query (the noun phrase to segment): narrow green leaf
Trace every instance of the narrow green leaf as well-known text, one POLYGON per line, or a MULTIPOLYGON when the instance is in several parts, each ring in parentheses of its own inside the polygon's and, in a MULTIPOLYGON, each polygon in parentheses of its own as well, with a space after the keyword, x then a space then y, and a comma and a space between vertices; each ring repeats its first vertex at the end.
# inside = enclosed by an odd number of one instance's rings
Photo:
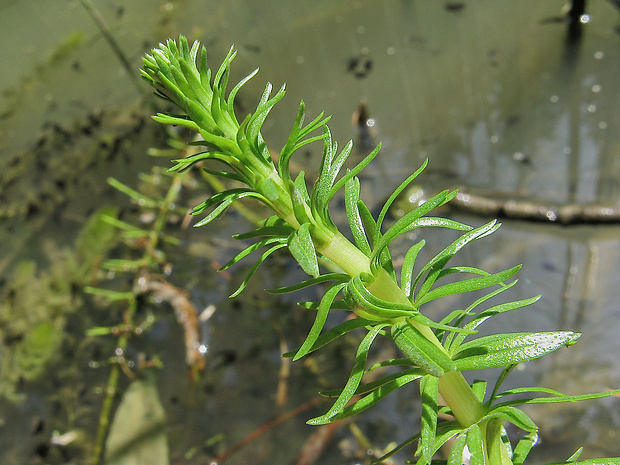
POLYGON ((213 80, 214 86, 218 87, 223 90, 226 85, 227 81, 227 76, 229 72, 231 63, 235 58, 237 53, 231 45, 226 56, 223 60, 213 80))
MULTIPOLYGON (((442 324, 447 325, 451 322, 460 317, 466 312, 466 309, 456 309, 451 312, 441 319, 439 323, 442 324)), ((455 326, 457 327, 459 326, 454 324, 451 326, 455 326)), ((449 346, 444 343, 444 346, 449 347, 449 346)))
MULTIPOLYGON (((355 319, 348 320, 321 334, 312 346, 307 353, 312 352, 324 346, 337 338, 354 330, 374 324, 374 322, 360 318, 353 318, 355 319)), ((283 354, 283 357, 291 358, 297 354, 297 350, 283 354)))
POLYGON ((381 229, 386 215, 390 208, 393 203, 400 194, 412 181, 418 177, 421 172, 425 169, 428 163, 428 158, 426 158, 421 166, 413 173, 404 180, 393 192, 386 201, 383 206, 378 216, 377 221, 378 228, 381 229))
POLYGON ((291 201, 292 199, 294 213, 297 220, 300 224, 311 223, 310 205, 311 203, 307 188, 305 181, 305 173, 301 171, 292 185, 291 194, 291 201))
MULTIPOLYGON (((575 465, 620 465, 620 458, 597 458, 595 459, 590 459, 578 461, 569 462, 570 464, 575 465)), ((556 463, 546 464, 548 465, 566 465, 566 462, 558 462, 556 463)))
POLYGON ((245 233, 235 235, 232 237, 238 240, 243 240, 255 238, 260 237, 272 237, 287 238, 294 230, 293 228, 286 226, 272 226, 266 227, 258 228, 252 231, 245 233))
POLYGON ((293 358, 293 361, 297 360, 310 352, 319 337, 327 319, 331 305, 336 296, 347 283, 336 283, 327 289, 321 300, 317 313, 315 321, 306 339, 293 358))
POLYGON ((108 184, 116 189, 121 192, 138 202, 140 206, 147 208, 154 208, 158 206, 159 202, 146 196, 122 183, 114 178, 110 177, 107 180, 108 184))
POLYGON ((277 236, 286 238, 295 230, 280 218, 276 216, 272 216, 260 222, 258 227, 254 230, 244 233, 233 235, 233 238, 240 240, 252 239, 252 238, 268 236, 277 236))
POLYGON ((483 380, 474 380, 473 384, 472 385, 472 390, 478 399, 481 403, 484 402, 485 394, 486 394, 487 382, 483 380))
MULTIPOLYGON (((331 164, 329 178, 329 188, 333 187, 334 183, 344 164, 349 157, 351 153, 353 146, 353 140, 349 140, 338 155, 336 156, 331 164)), ((326 199, 331 198, 337 191, 332 191, 327 193, 326 199)))
POLYGON ((183 76, 187 82, 188 88, 185 92, 187 97, 196 99, 205 109, 209 104, 211 97, 210 93, 205 90, 201 83, 199 74, 195 66, 195 62, 188 62, 185 60, 180 60, 179 63, 180 70, 182 71, 183 76))
POLYGON ((381 143, 379 143, 364 159, 353 168, 347 171, 346 175, 345 175, 337 181, 331 189, 328 195, 329 198, 333 197, 338 190, 342 187, 352 178, 356 176, 374 159, 379 152, 381 148, 381 143))
POLYGON ((286 182, 291 180, 290 171, 290 159, 293 154, 302 147, 313 142, 325 139, 325 134, 310 138, 304 139, 310 133, 326 125, 327 121, 329 121, 330 117, 323 118, 324 113, 320 113, 315 119, 305 127, 302 127, 305 115, 305 103, 301 101, 296 119, 287 141, 280 153, 278 161, 278 172, 286 184, 286 182))
POLYGON ((244 258, 253 252, 265 246, 274 243, 286 244, 286 240, 278 237, 269 237, 252 244, 236 255, 224 265, 220 267, 218 271, 222 271, 227 269, 231 266, 237 263, 244 258))
MULTIPOLYGON (((294 150, 296 151, 308 144, 315 142, 323 141, 325 139, 325 135, 323 134, 311 137, 301 140, 295 145, 294 150)), ((328 117, 321 123, 323 123, 332 118, 328 117)))
MULTIPOLYGON (((455 325, 460 326, 467 316, 472 314, 473 310, 480 305, 488 300, 509 289, 517 283, 517 279, 507 284, 501 283, 499 287, 488 292, 483 296, 479 298, 467 307, 457 318, 455 325)), ((498 313, 494 313, 491 309, 486 310, 477 316, 469 323, 463 327, 467 329, 475 329, 490 317, 500 313, 510 310, 511 303, 495 306, 498 313), (508 305, 504 311, 503 309, 503 305, 508 305), (480 319, 480 321, 474 323, 474 321, 480 319), (482 313, 486 316, 481 317, 482 313)), ((445 343, 445 347, 450 349, 450 353, 453 353, 456 349, 463 341, 466 337, 455 337, 453 342, 449 335, 445 343)), ((511 309, 519 308, 518 306, 511 309)))
POLYGON ((431 375, 425 375, 420 382, 420 392, 422 404, 421 427, 421 439, 415 455, 421 455, 416 465, 425 465, 429 464, 435 451, 434 447, 438 416, 437 412, 438 408, 438 378, 431 375))
POLYGON ((221 150, 225 152, 235 153, 236 144, 223 135, 224 134, 212 112, 214 106, 212 103, 210 112, 194 99, 186 99, 184 108, 190 118, 198 127, 198 131, 204 139, 210 142, 221 150))
POLYGON ((205 47, 201 47, 198 41, 195 41, 196 48, 200 47, 200 65, 199 72, 202 86, 207 90, 207 92, 211 93, 210 83, 211 81, 211 70, 208 66, 207 51, 205 47))
POLYGON ((533 446, 537 444, 538 440, 538 432, 532 432, 523 437, 517 444, 514 449, 513 453, 512 458, 513 465, 523 465, 533 446))
POLYGON ((238 161, 246 156, 241 151, 240 147, 235 139, 220 135, 222 133, 216 127, 211 130, 207 130, 200 128, 199 133, 203 140, 195 143, 195 145, 204 145, 216 148, 215 153, 220 152, 231 158, 238 161))
POLYGON ((299 136, 305 115, 305 103, 301 100, 299 107, 297 116, 286 143, 280 152, 280 155, 278 159, 278 173, 285 183, 292 182, 290 171, 290 159, 295 151, 294 148, 299 139, 299 136))
POLYGON ((511 401, 507 401, 496 405, 500 406, 523 405, 528 404, 551 403, 575 402, 580 401, 597 399, 619 394, 620 394, 620 389, 614 390, 603 392, 575 395, 568 395, 549 397, 540 397, 529 399, 519 399, 511 401))
MULTIPOLYGON (((529 298, 497 305, 486 310, 477 315, 474 319, 465 326, 469 329, 474 329, 491 317, 503 313, 516 309, 531 305, 539 300, 541 296, 540 295, 529 298)), ((512 283, 507 286, 512 287, 512 283)), ((505 289, 501 289, 500 293, 505 289)))
POLYGON ((516 388, 505 391, 494 395, 494 399, 498 399, 504 397, 512 395, 517 395, 535 393, 540 393, 549 394, 553 396, 562 397, 567 397, 562 393, 553 389, 541 387, 524 387, 520 388, 516 388))
POLYGON ((364 228, 361 218, 358 206, 358 202, 360 201, 360 182, 357 177, 353 177, 345 185, 345 206, 349 225, 356 245, 365 255, 370 256, 371 254, 371 249, 364 228))
MULTIPOLYGON (((349 305, 342 299, 338 299, 332 303, 331 310, 339 310, 352 311, 349 305)), ((307 301, 303 302, 298 302, 297 305, 305 309, 311 309, 315 310, 319 308, 318 307, 320 302, 316 301, 307 301)))
POLYGON ((429 261, 417 275, 413 283, 412 287, 414 291, 423 276, 428 270, 428 274, 421 286, 418 297, 422 296, 431 288, 440 272, 450 259, 467 244, 480 238, 496 230, 500 226, 494 220, 478 228, 473 229, 463 234, 429 261))
POLYGON ((260 134, 260 130, 269 113, 275 104, 284 96, 286 87, 284 84, 277 93, 270 100, 269 97, 273 86, 269 83, 266 86, 260 101, 254 113, 248 123, 247 131, 246 132, 248 140, 252 147, 254 152, 258 155, 262 154, 263 150, 262 143, 262 137, 260 134))
MULTIPOLYGON (((409 368, 395 373, 391 373, 368 383, 367 383, 359 388, 356 394, 360 395, 374 390, 382 386, 392 383, 399 387, 413 381, 421 378, 424 376, 424 372, 416 367, 414 368, 409 368)), ((377 368, 376 364, 367 369, 366 373, 370 372, 377 368)), ((382 366, 388 366, 387 364, 382 366)))
POLYGON ((288 243, 288 247, 292 255, 304 271, 315 278, 319 276, 319 268, 317 256, 313 241, 309 229, 309 223, 303 223, 301 227, 289 236, 288 243))
POLYGON ((246 183, 247 180, 237 173, 233 172, 224 171, 218 170, 214 170, 207 168, 202 168, 204 172, 205 172, 211 175, 224 178, 243 183, 246 183))
POLYGON ((491 393, 489 401, 488 400, 489 406, 494 401, 498 391, 500 387, 508 376, 514 369, 518 364, 511 364, 505 366, 502 371, 498 377, 496 381, 492 392, 491 393))
POLYGON ((436 332, 450 331, 451 332, 462 333, 466 335, 474 334, 477 332, 474 330, 469 330, 462 328, 457 327, 435 322, 421 313, 418 312, 408 317, 413 320, 423 324, 429 327, 437 330, 436 332))
POLYGON ((420 251, 425 246, 425 241, 421 240, 410 248, 405 255, 401 269, 401 288, 407 297, 412 298, 413 291, 412 286, 412 278, 415 265, 416 259, 420 251))
POLYGON ((237 94, 241 87, 251 79, 260 71, 257 67, 256 69, 239 81, 233 88, 230 92, 228 96, 227 103, 227 110, 229 114, 234 115, 234 102, 237 94))
POLYGON ((499 284, 515 275, 520 270, 521 265, 516 266, 501 272, 485 276, 459 281, 441 286, 430 291, 421 297, 418 296, 413 303, 418 307, 432 300, 439 298, 461 293, 470 292, 486 288, 494 285, 499 284))
POLYGON ((350 279, 348 275, 341 273, 327 273, 311 279, 306 280, 294 285, 281 287, 276 289, 266 289, 266 292, 273 294, 283 294, 293 292, 299 290, 321 283, 329 281, 337 281, 342 282, 347 281, 350 279))
POLYGON ((482 433, 480 428, 478 424, 474 424, 468 429, 467 434, 467 446, 471 455, 470 460, 470 465, 485 465, 484 446, 484 442, 482 433))
POLYGON ((250 189, 244 188, 238 188, 216 193, 200 205, 194 208, 191 213, 193 215, 198 215, 211 207, 217 205, 207 216, 194 225, 194 227, 199 227, 207 224, 217 218, 235 201, 244 198, 254 198, 264 203, 266 200, 263 196, 250 189))
POLYGON ((482 276, 489 276, 491 273, 485 271, 479 268, 467 266, 454 266, 452 267, 444 268, 439 272, 437 280, 441 279, 447 276, 460 273, 461 274, 472 274, 482 276))
POLYGON ((328 127, 324 127, 324 152, 322 161, 318 176, 313 189, 313 206, 319 211, 325 211, 328 203, 336 192, 331 190, 342 166, 351 152, 353 142, 349 141, 342 150, 340 154, 336 156, 338 145, 336 142, 332 142, 332 137, 328 127))
POLYGON ((246 276, 243 281, 234 293, 230 295, 230 298, 236 297, 238 295, 244 290, 252 276, 257 269, 264 260, 275 251, 287 246, 283 243, 278 243, 266 251, 259 257, 257 261, 250 270, 246 276))
MULTIPOLYGON (((396 381, 396 384, 400 384, 403 385, 411 381, 422 378, 425 374, 420 368, 410 368, 404 370, 386 375, 365 384, 359 386, 354 395, 363 395, 378 389, 378 388, 396 381)), ((320 395, 327 397, 338 397, 341 393, 343 389, 333 389, 335 390, 320 391, 320 395)), ((365 370, 365 374, 366 374, 373 370, 376 364, 365 370)))
POLYGON ((581 455, 583 451, 583 447, 581 447, 575 451, 566 461, 567 462, 576 462, 581 455))
POLYGON ((415 372, 404 374, 399 372, 397 378, 382 384, 369 391, 367 386, 362 386, 356 391, 355 395, 363 394, 366 392, 370 392, 361 399, 345 407, 340 414, 335 415, 330 419, 333 421, 342 419, 357 415, 375 404, 397 389, 411 382, 421 378, 424 374, 418 368, 415 372))
POLYGON ((350 376, 341 394, 327 413, 321 416, 311 419, 307 423, 311 425, 318 425, 332 422, 334 416, 340 414, 359 386, 364 370, 369 350, 374 340, 379 333, 387 324, 379 324, 370 329, 368 333, 363 339, 360 344, 357 351, 353 368, 350 376))
POLYGON ((359 275, 350 280, 345 288, 344 295, 345 301, 353 308, 355 308, 355 312, 361 316, 368 319, 381 320, 392 319, 407 316, 411 316, 418 313, 417 309, 411 304, 398 303, 385 301, 373 295, 365 286, 359 275))
POLYGON ((168 173, 174 171, 181 172, 185 171, 195 164, 205 160, 216 160, 232 168, 239 161, 230 155, 215 151, 205 151, 194 156, 181 159, 173 160, 177 164, 168 169, 168 173))
MULTIPOLYGON (((324 112, 321 112, 314 120, 304 127, 300 128, 297 144, 301 141, 301 139, 305 137, 312 132, 325 126, 327 122, 331 119, 331 116, 324 117, 324 112)), ((303 100, 301 103, 303 104, 303 100)))
POLYGON ((402 352, 408 358, 427 373, 440 378, 445 372, 455 371, 456 365, 452 360, 444 351, 429 340, 418 330, 410 323, 406 321, 402 321, 393 325, 391 329, 391 337, 402 352))
POLYGON ((464 462, 465 464, 463 455, 465 446, 467 441, 467 434, 460 434, 455 440, 451 447, 447 462, 447 465, 462 465, 464 462))
POLYGON ((501 464, 506 461, 502 459, 506 453, 509 458, 511 454, 510 444, 508 441, 508 448, 504 442, 502 434, 506 432, 502 425, 505 419, 504 416, 498 415, 499 416, 489 418, 485 420, 486 426, 486 431, 485 440, 487 456, 487 463, 492 464, 501 464))
POLYGON ((420 438, 420 434, 418 433, 399 444, 388 452, 376 460, 372 461, 370 465, 377 465, 382 463, 386 460, 402 450, 403 449, 416 441, 420 438))
MULTIPOLYGON (((461 223, 451 220, 440 218, 429 218, 422 220, 421 217, 433 209, 445 204, 457 195, 455 190, 451 192, 446 190, 436 195, 401 218, 394 225, 388 229, 375 246, 370 259, 374 261, 384 248, 397 237, 415 228, 432 226, 463 230, 469 230, 470 227, 461 223)), ((376 227, 379 228, 378 222, 376 227)))
POLYGON ((511 406, 506 406, 502 405, 502 406, 492 408, 490 412, 484 417, 486 419, 499 418, 508 422, 525 431, 532 432, 536 432, 539 428, 527 414, 521 410, 511 406))
POLYGON ((373 217, 372 214, 366 205, 362 200, 357 201, 357 206, 362 222, 363 226, 367 234, 369 242, 372 247, 377 243, 381 236, 381 234, 377 227, 376 222, 373 217))
POLYGON ((580 337, 580 333, 568 331, 559 331, 555 332, 523 333, 510 333, 487 336, 475 339, 460 346, 459 351, 452 357, 459 371, 464 371, 500 367, 536 359, 561 347, 571 345, 580 337))
POLYGON ((85 286, 83 290, 87 293, 92 295, 96 295, 107 298, 111 301, 130 300, 134 300, 137 296, 132 292, 121 292, 107 289, 97 288, 89 286, 85 286))
POLYGON ((378 368, 396 366, 413 366, 415 365, 412 361, 407 358, 399 358, 395 359, 391 359, 378 362, 368 368, 367 373, 378 368))
MULTIPOLYGON (((445 421, 438 426, 436 434, 435 447, 436 451, 445 443, 455 436, 460 434, 466 431, 455 421, 445 421)), ((372 462, 373 465, 381 463, 407 446, 420 438, 420 434, 416 434, 400 444, 378 459, 372 462)))

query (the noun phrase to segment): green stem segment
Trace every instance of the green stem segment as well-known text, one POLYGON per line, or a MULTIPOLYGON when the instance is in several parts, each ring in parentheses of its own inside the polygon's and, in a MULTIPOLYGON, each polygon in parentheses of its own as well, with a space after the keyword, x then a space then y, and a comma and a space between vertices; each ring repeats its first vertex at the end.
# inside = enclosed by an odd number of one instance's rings
MULTIPOLYGON (((460 372, 448 372, 439 378, 439 390, 444 400, 462 426, 467 428, 481 419, 485 415, 486 410, 471 388, 468 383, 460 372)), ((338 265, 348 274, 353 277, 363 273, 370 273, 370 265, 369 258, 338 232, 331 243, 318 250, 321 254, 338 265)), ((377 297, 389 301, 403 303, 410 303, 408 298, 387 272, 381 270, 373 282, 368 286, 368 290, 377 297)), ((429 327, 410 319, 409 323, 445 353, 445 349, 429 327)))
MULTIPOLYGON (((439 393, 462 427, 466 428, 479 422, 486 415, 487 410, 478 398, 460 371, 448 371, 439 377, 439 393)), ((364 254, 341 234, 336 232, 331 242, 317 250, 324 256, 338 265, 349 275, 353 277, 363 273, 370 273, 370 262, 368 257, 364 254)), ((512 461, 501 439, 501 421, 492 420, 480 423, 485 443, 485 458, 484 463, 496 465, 512 465, 512 461)), ((373 282, 368 286, 368 290, 377 297, 384 300, 403 303, 410 303, 408 298, 397 284, 386 271, 381 269, 373 282)), ((409 319, 408 323, 416 329, 445 354, 448 355, 443 346, 429 327, 409 319)))
POLYGON ((476 396, 468 383, 463 376, 461 372, 448 372, 439 378, 439 390, 442 397, 446 403, 450 408, 461 425, 464 427, 470 426, 478 421, 486 414, 486 410, 480 401, 476 396))

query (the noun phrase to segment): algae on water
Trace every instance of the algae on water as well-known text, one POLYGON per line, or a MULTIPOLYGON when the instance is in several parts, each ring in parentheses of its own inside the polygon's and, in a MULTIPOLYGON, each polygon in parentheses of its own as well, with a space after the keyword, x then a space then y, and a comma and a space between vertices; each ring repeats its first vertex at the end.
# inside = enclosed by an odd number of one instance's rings
POLYGON ((46 248, 50 265, 44 269, 39 268, 34 261, 26 260, 17 263, 0 296, 0 376, 0 397, 15 403, 23 399, 18 390, 19 383, 36 381, 43 375, 48 367, 58 360, 63 341, 68 337, 65 331, 67 317, 83 307, 83 298, 76 288, 93 280, 92 271, 98 262, 116 242, 115 228, 105 221, 105 216, 116 216, 117 208, 103 208, 92 215, 80 232, 74 249, 59 249, 50 242, 46 248))

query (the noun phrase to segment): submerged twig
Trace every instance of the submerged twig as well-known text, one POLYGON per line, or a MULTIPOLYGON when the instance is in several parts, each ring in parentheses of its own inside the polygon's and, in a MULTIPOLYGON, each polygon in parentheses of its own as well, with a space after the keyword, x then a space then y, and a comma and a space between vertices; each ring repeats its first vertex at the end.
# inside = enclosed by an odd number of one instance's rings
POLYGON ((480 193, 475 193, 461 188, 456 197, 448 204, 452 207, 469 213, 493 217, 518 219, 527 221, 546 222, 565 225, 574 224, 615 224, 620 223, 620 208, 607 205, 593 204, 558 204, 513 197, 501 197, 480 193))

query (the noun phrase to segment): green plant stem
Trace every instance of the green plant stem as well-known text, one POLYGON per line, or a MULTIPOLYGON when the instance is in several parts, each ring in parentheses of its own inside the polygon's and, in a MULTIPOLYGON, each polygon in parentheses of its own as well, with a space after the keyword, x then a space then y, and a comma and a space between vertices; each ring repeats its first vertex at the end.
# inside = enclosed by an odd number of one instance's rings
MULTIPOLYGON (((448 372, 439 379, 439 390, 443 398, 454 414, 461 426, 468 427, 480 420, 487 411, 484 407, 460 372, 448 372)), ((370 265, 369 258, 340 233, 336 233, 331 243, 326 247, 318 249, 322 255, 336 263, 348 274, 353 277, 363 273, 370 273, 370 265)), ((389 301, 403 303, 410 303, 408 298, 385 270, 381 269, 373 282, 368 286, 368 290, 377 297, 389 301)), ((428 339, 438 347, 445 351, 441 343, 429 327, 412 320, 411 323, 428 339)))
MULTIPOLYGON (((100 414, 94 452, 93 453, 93 463, 96 465, 103 463, 103 455, 105 443, 109 429, 112 414, 112 410, 118 389, 120 377, 121 368, 119 363, 115 363, 111 368, 107 384, 105 390, 105 395, 100 414)), ((128 307, 125 313, 125 323, 130 325, 133 320, 133 317, 137 308, 137 300, 133 297, 128 303, 128 307)), ((128 345, 129 337, 128 333, 123 333, 118 340, 117 349, 123 356, 128 345)))
MULTIPOLYGON (((461 372, 451 370, 439 378, 439 393, 462 427, 466 428, 478 422, 488 411, 478 398, 461 372)), ((367 256, 340 233, 336 233, 328 245, 317 249, 324 256, 338 265, 350 276, 356 276, 362 273, 370 273, 370 262, 367 256)), ((484 422, 480 425, 485 442, 485 462, 494 465, 512 465, 512 461, 502 442, 500 431, 501 423, 492 425, 484 422), (499 455, 501 463, 493 463, 488 460, 499 455)), ((368 286, 368 290, 378 298, 393 302, 410 303, 409 299, 385 270, 381 269, 373 282, 368 286)), ((444 347, 429 327, 410 319, 410 323, 414 326, 430 341, 445 352, 444 347)))
POLYGON ((464 427, 468 427, 480 420, 486 413, 486 409, 480 401, 475 395, 468 382, 466 381, 461 372, 448 372, 439 379, 439 390, 445 402, 450 408, 459 422, 464 427))
POLYGON ((93 455, 93 463, 96 465, 103 463, 103 454, 105 442, 109 429, 112 410, 118 384, 120 373, 120 368, 117 363, 111 367, 105 392, 105 396, 99 417, 98 427, 93 455))
POLYGON ((331 241, 322 247, 317 247, 317 249, 323 256, 337 264, 341 269, 351 277, 355 277, 362 273, 371 274, 369 258, 364 254, 344 236, 340 232, 336 233, 331 241))
POLYGON ((487 445, 485 452, 485 457, 486 463, 493 465, 512 465, 512 461, 508 452, 501 439, 501 432, 502 420, 498 419, 492 419, 481 424, 481 429, 487 445))
MULTIPOLYGON (((461 426, 466 428, 477 423, 488 411, 478 398, 461 372, 446 372, 439 380, 439 392, 461 426)), ((331 242, 322 248, 316 247, 321 254, 338 265, 348 274, 353 277, 363 273, 370 273, 370 259, 338 231, 334 236, 331 242)), ((500 432, 501 422, 493 421, 480 423, 485 443, 485 463, 495 465, 513 465, 510 457, 502 442, 500 432), (496 463, 498 456, 500 463, 496 463)), ((368 287, 369 291, 377 297, 388 301, 404 303, 410 303, 408 298, 397 284, 384 269, 380 269, 379 273, 368 287)), ((444 347, 429 327, 410 319, 411 324, 415 326, 424 336, 445 352, 444 347)))

